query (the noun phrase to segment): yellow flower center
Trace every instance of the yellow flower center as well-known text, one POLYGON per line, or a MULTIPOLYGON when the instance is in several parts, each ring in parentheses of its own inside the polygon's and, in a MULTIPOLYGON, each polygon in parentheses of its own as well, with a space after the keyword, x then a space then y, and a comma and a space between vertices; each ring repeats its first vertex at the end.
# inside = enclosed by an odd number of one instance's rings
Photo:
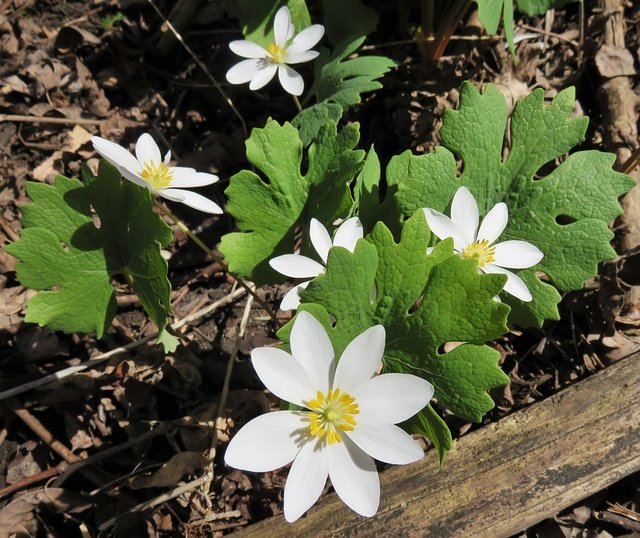
POLYGON ((270 61, 277 64, 281 64, 284 63, 285 49, 273 42, 271 42, 266 49, 269 56, 270 61))
POLYGON ((342 441, 340 431, 352 431, 356 424, 354 416, 359 413, 358 405, 353 397, 347 393, 343 393, 338 389, 331 389, 326 395, 322 392, 318 390, 316 398, 306 403, 307 407, 313 411, 307 413, 311 421, 309 429, 312 436, 316 436, 321 439, 326 435, 329 444, 334 444, 342 441))
POLYGON ((477 241, 466 246, 462 251, 462 255, 467 258, 474 258, 478 260, 478 265, 481 269, 484 265, 495 261, 495 247, 490 247, 488 240, 483 240, 481 241, 477 241))
POLYGON ((159 190, 169 187, 170 184, 173 177, 173 174, 168 166, 163 163, 156 163, 150 160, 144 163, 141 174, 142 178, 150 184, 154 189, 159 190))

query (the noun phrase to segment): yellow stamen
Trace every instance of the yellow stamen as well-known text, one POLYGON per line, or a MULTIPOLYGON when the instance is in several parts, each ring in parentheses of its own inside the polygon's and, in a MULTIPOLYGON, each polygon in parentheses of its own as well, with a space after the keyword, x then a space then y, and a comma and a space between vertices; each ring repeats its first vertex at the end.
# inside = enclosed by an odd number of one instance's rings
POLYGON ((269 60, 274 63, 279 64, 284 63, 285 49, 274 42, 271 42, 266 49, 269 56, 269 60))
POLYGON ((168 166, 163 163, 156 163, 150 160, 144 163, 141 174, 142 178, 150 184, 154 189, 159 190, 169 187, 173 176, 173 174, 168 166))
POLYGON ((355 398, 346 393, 342 393, 339 389, 331 389, 326 395, 321 391, 317 392, 316 398, 306 403, 306 406, 313 411, 306 414, 310 420, 309 430, 312 436, 317 436, 320 440, 326 435, 329 444, 334 444, 342 441, 340 431, 352 431, 357 424, 353 416, 359 414, 359 408, 355 398))
POLYGON ((495 261, 495 247, 490 247, 488 240, 483 240, 481 241, 477 241, 466 246, 462 251, 462 255, 467 258, 474 258, 478 260, 478 266, 481 268, 487 264, 495 261))

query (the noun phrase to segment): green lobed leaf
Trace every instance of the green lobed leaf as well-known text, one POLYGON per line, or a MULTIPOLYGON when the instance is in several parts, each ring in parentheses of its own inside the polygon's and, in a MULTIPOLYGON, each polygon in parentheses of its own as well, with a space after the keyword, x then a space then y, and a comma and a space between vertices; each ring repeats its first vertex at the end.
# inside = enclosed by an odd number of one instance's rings
POLYGON ((379 89, 383 86, 377 80, 396 65, 390 58, 379 56, 362 56, 345 59, 359 49, 366 37, 348 38, 338 44, 332 54, 327 48, 320 49, 320 54, 314 64, 314 81, 304 102, 308 102, 311 97, 316 97, 317 103, 298 114, 292 123, 301 130, 301 138, 305 146, 313 140, 328 118, 337 120, 349 108, 361 102, 361 94, 379 89))
MULTIPOLYGON (((494 404, 487 391, 492 388, 507 383, 508 379, 498 366, 499 354, 482 343, 506 333, 506 318, 509 307, 492 299, 504 283, 503 275, 481 275, 472 261, 453 255, 452 241, 443 241, 427 256, 426 250, 430 235, 423 212, 419 211, 404 224, 400 243, 396 243, 389 229, 380 222, 366 239, 359 241, 353 254, 342 248, 331 248, 325 274, 318 277, 301 293, 302 303, 300 309, 309 311, 325 324, 338 356, 352 339, 372 325, 382 324, 386 327, 387 339, 384 360, 384 371, 411 373, 427 379, 434 385, 436 398, 455 414, 468 420, 479 421, 494 404), (467 342, 446 353, 439 353, 440 348, 447 342, 467 342)), ((279 338, 287 340, 291 323, 278 333, 279 338)))
POLYGON ((237 14, 242 24, 242 31, 245 39, 255 42, 265 47, 273 40, 273 25, 276 12, 282 5, 286 5, 289 9, 296 34, 311 24, 310 17, 306 5, 305 0, 239 0, 237 14))
POLYGON ((170 285, 167 278, 167 265, 160 253, 160 245, 167 245, 172 239, 170 230, 153 211, 149 192, 121 178, 116 169, 102 160, 98 177, 85 186, 77 180, 58 176, 54 185, 27 183, 27 193, 34 203, 22 207, 24 229, 20 239, 6 250, 20 260, 15 269, 22 284, 40 292, 29 301, 26 320, 66 332, 95 332, 100 338, 117 311, 111 278, 118 274, 125 275, 150 316, 162 332, 170 309, 170 285), (95 210, 100 223, 98 228, 93 222, 91 207, 95 210))
POLYGON ((16 270, 18 278, 23 286, 40 291, 28 303, 25 321, 67 332, 94 332, 100 337, 111 322, 117 307, 104 256, 100 249, 97 231, 92 224, 89 201, 86 190, 78 180, 57 176, 54 185, 28 182, 25 190, 34 203, 21 207, 23 230, 19 241, 5 247, 7 251, 18 259, 16 270))
POLYGON ((268 260, 277 255, 293 252, 295 227, 299 225, 308 231, 308 221, 313 217, 327 225, 337 218, 346 216, 352 204, 349 185, 357 171, 364 156, 363 150, 353 150, 359 141, 359 126, 356 122, 345 127, 338 132, 334 123, 327 124, 320 132, 315 143, 307 151, 308 165, 306 174, 302 175, 303 145, 296 128, 288 123, 281 125, 273 120, 269 120, 263 129, 254 129, 246 143, 248 161, 266 177, 266 181, 252 171, 244 170, 233 176, 225 192, 228 197, 228 211, 235 219, 239 231, 223 236, 220 248, 232 271, 257 283, 274 282, 283 278, 268 266, 268 260))
POLYGON ((571 88, 559 93, 550 105, 544 106, 542 89, 537 90, 516 105, 510 124, 511 146, 507 157, 503 162, 503 148, 508 116, 504 97, 490 84, 482 95, 469 82, 462 86, 459 111, 445 111, 441 135, 444 147, 427 156, 416 156, 406 153, 392 159, 387 172, 399 184, 396 199, 402 214, 409 215, 419 207, 429 207, 445 213, 457 188, 462 185, 467 186, 478 202, 481 215, 485 214, 499 201, 505 202, 509 209, 509 223, 500 240, 521 239, 533 243, 544 252, 544 259, 534 268, 516 271, 527 283, 534 298, 532 302, 524 303, 506 294, 501 295, 513 308, 512 321, 524 325, 541 325, 545 319, 558 319, 557 305, 561 296, 552 286, 536 277, 536 271, 543 271, 561 291, 580 289, 586 279, 596 274, 598 263, 614 257, 615 253, 609 244, 612 237, 608 224, 622 211, 617 199, 634 185, 626 175, 613 171, 614 155, 594 151, 574 153, 546 177, 536 180, 536 175, 543 166, 563 155, 583 140, 588 121, 586 117, 570 118, 574 103, 574 92, 571 88), (463 173, 459 176, 452 152, 460 156, 463 162, 463 173))

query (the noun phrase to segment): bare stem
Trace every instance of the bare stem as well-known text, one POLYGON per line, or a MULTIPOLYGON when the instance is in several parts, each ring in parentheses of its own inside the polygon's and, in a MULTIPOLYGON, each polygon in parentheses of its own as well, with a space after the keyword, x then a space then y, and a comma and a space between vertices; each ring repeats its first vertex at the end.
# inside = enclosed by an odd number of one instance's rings
POLYGON ((254 289, 241 278, 231 272, 222 257, 220 256, 211 249, 177 217, 163 204, 155 200, 155 205, 163 214, 167 216, 195 243, 210 257, 222 266, 223 270, 229 274, 238 284, 246 290, 269 315, 276 324, 279 325, 276 315, 268 304, 255 293, 254 289))
POLYGON ((303 112, 302 111, 302 107, 300 102, 297 96, 292 94, 292 99, 293 97, 294 102, 299 113, 303 112))

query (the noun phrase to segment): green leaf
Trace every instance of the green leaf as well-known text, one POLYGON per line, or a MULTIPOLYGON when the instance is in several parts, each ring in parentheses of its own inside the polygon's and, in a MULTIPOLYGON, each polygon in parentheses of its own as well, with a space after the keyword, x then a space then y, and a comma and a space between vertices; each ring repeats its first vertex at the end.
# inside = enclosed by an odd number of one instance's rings
POLYGON ((347 109, 361 102, 361 94, 381 88, 382 84, 377 80, 396 65, 390 58, 379 56, 361 56, 347 60, 346 58, 357 50, 364 41, 364 36, 345 40, 338 44, 332 55, 327 48, 321 49, 319 57, 315 60, 314 67, 315 71, 314 82, 303 103, 307 103, 314 95, 317 100, 316 104, 304 110, 291 122, 301 130, 301 138, 305 146, 313 140, 328 118, 337 121, 347 109))
POLYGON ((401 215, 397 208, 394 196, 397 190, 397 184, 387 181, 386 187, 381 185, 381 172, 379 159, 372 145, 354 185, 354 197, 355 203, 352 209, 352 214, 358 214, 365 231, 371 231, 377 222, 383 222, 393 233, 395 237, 399 237, 401 228, 401 215), (383 200, 382 190, 386 191, 383 200))
POLYGON ((352 0, 348 2, 341 0, 323 0, 324 23, 327 37, 334 45, 349 37, 360 36, 365 36, 375 31, 379 20, 378 14, 376 10, 362 3, 361 0, 352 0))
POLYGON ((452 436, 448 427, 444 421, 436 412, 430 404, 418 414, 403 425, 407 430, 424 436, 430 439, 437 451, 440 465, 442 465, 445 455, 452 447, 452 436))
MULTIPOLYGON (((468 420, 479 421, 494 404, 487 391, 492 388, 507 383, 508 379, 498 366, 499 354, 482 343, 506 333, 505 322, 509 307, 492 299, 505 282, 503 275, 481 275, 472 261, 453 254, 452 241, 443 241, 427 256, 426 250, 430 235, 423 212, 419 211, 407 221, 403 229, 400 243, 396 244, 390 231, 380 222, 366 239, 359 241, 353 254, 342 248, 333 248, 329 254, 326 273, 314 279, 301 296, 303 302, 300 309, 309 311, 326 326, 338 357, 352 339, 372 325, 384 324, 387 336, 383 371, 411 373, 427 379, 435 386, 435 397, 455 414, 468 420), (440 348, 447 342, 467 342, 446 353, 439 353, 440 348)), ((288 328, 277 333, 280 339, 287 339, 288 328)))
POLYGON ((310 90, 310 94, 316 97, 318 102, 327 101, 339 104, 345 109, 361 102, 361 94, 381 88, 382 84, 376 80, 397 65, 394 61, 386 57, 380 56, 360 56, 350 59, 345 59, 354 52, 364 43, 365 37, 359 37, 354 39, 345 40, 338 44, 332 55, 326 47, 321 50, 318 58, 315 62, 315 72, 314 83, 310 90))
POLYGON ((612 237, 608 224, 622 212, 617 199, 632 187, 633 183, 627 176, 611 169, 615 158, 612 154, 590 151, 577 152, 569 157, 546 177, 536 179, 541 168, 564 154, 584 139, 588 117, 570 117, 574 106, 574 92, 572 88, 560 92, 550 105, 544 106, 542 89, 537 90, 516 105, 510 124, 510 152, 503 161, 503 148, 508 116, 504 97, 490 84, 482 95, 469 82, 462 86, 459 111, 445 111, 441 135, 444 146, 433 154, 417 157, 406 153, 394 158, 387 171, 398 184, 397 203, 403 214, 408 215, 420 207, 429 207, 445 213, 458 186, 467 186, 477 200, 481 215, 485 214, 498 202, 505 202, 509 210, 509 223, 500 240, 519 239, 531 242, 543 251, 545 257, 536 267, 517 272, 527 283, 534 298, 531 303, 523 303, 506 294, 501 295, 513 308, 512 323, 540 326, 545 319, 558 319, 557 304, 561 297, 553 287, 535 276, 536 271, 543 271, 558 289, 567 291, 581 288, 586 279, 596 274, 598 263, 614 257, 615 253, 609 244, 612 237), (459 177, 455 160, 451 152, 460 156, 463 162, 462 173, 459 177))
POLYGON ((276 12, 282 5, 286 5, 289 9, 296 34, 311 24, 310 17, 304 0, 239 0, 238 6, 240 11, 237 14, 243 24, 242 31, 246 39, 257 43, 266 47, 273 39, 273 25, 276 12))
POLYGON ((277 255, 293 252, 295 227, 299 225, 308 231, 308 221, 313 217, 328 225, 337 218, 345 216, 352 204, 349 186, 364 156, 363 150, 354 150, 359 138, 359 124, 353 123, 338 132, 334 123, 330 123, 321 130, 315 143, 307 151, 308 165, 306 174, 302 174, 303 145, 296 128, 288 123, 281 125, 271 119, 263 129, 254 129, 246 143, 248 161, 266 177, 266 181, 252 171, 244 170, 233 176, 225 192, 228 197, 228 211, 235 219, 240 231, 223 236, 220 248, 232 271, 257 283, 273 282, 283 278, 268 266, 268 260, 277 255))
POLYGON ((513 36, 513 28, 514 24, 513 19, 513 0, 475 0, 478 4, 478 18, 485 27, 487 34, 492 35, 496 35, 500 21, 500 19, 504 16, 505 37, 510 51, 515 61, 515 46, 513 36))
POLYGON ((99 248, 98 232, 92 225, 89 202, 86 190, 78 180, 57 176, 54 185, 28 182, 25 190, 34 203, 21 207, 23 229, 21 237, 17 242, 6 247, 8 252, 20 260, 16 267, 18 279, 26 287, 41 291, 29 300, 25 320, 65 332, 94 332, 100 337, 109 325, 117 309, 104 255, 99 248))
POLYGON ((554 8, 560 8, 569 3, 577 1, 575 0, 517 0, 518 9, 529 16, 541 15, 554 8))
POLYGON ((100 220, 100 245, 107 262, 107 269, 110 275, 124 275, 146 311, 162 332, 167 322, 167 316, 171 311, 170 298, 171 286, 167 277, 167 261, 161 256, 160 247, 170 244, 173 238, 171 230, 153 210, 151 195, 148 190, 137 186, 122 177, 116 168, 101 160, 98 178, 87 187, 90 202, 100 220))
POLYGON ((27 183, 27 192, 34 203, 22 207, 24 229, 20 239, 6 250, 20 260, 15 268, 22 285, 40 291, 28 303, 26 321, 66 332, 95 332, 100 338, 117 311, 111 278, 118 274, 125 275, 147 311, 162 332, 170 307, 170 285, 167 279, 167 265, 160 253, 160 246, 171 242, 171 231, 153 211, 149 192, 123 179, 113 167, 102 160, 98 177, 85 187, 78 180, 57 176, 54 186, 37 183, 27 183), (99 228, 93 222, 91 207, 95 210, 99 223, 99 228))

